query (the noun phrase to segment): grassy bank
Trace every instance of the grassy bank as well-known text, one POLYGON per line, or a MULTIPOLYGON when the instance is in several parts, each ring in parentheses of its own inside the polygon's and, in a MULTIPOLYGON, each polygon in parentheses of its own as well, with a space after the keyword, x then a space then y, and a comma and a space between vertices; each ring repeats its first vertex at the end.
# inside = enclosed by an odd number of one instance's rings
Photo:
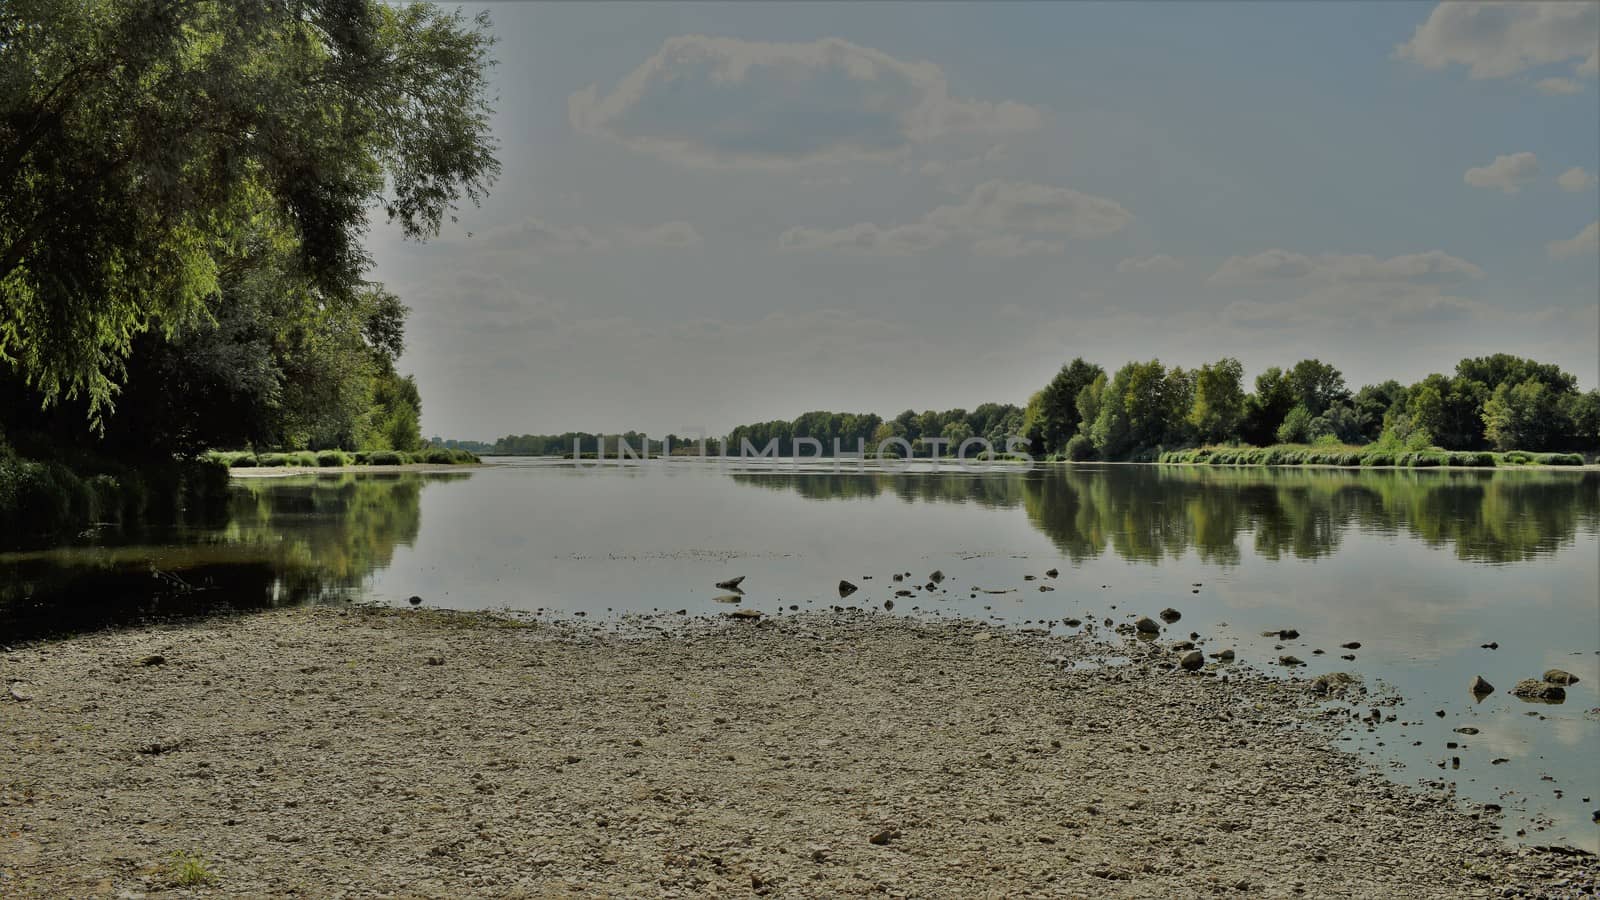
POLYGON ((1520 451, 1497 452, 1481 451, 1451 451, 1434 448, 1420 450, 1345 445, 1337 446, 1275 445, 1267 447, 1211 446, 1162 452, 1157 459, 1159 463, 1228 466, 1287 466, 1306 465, 1351 467, 1462 468, 1512 468, 1524 466, 1584 466, 1584 457, 1576 453, 1535 453, 1520 451))
POLYGON ((415 464, 444 465, 471 464, 481 462, 477 456, 467 451, 438 448, 429 448, 413 453, 387 450, 346 452, 337 450, 256 453, 248 451, 230 452, 217 451, 207 454, 207 459, 230 469, 290 467, 321 468, 356 466, 393 466, 415 464))

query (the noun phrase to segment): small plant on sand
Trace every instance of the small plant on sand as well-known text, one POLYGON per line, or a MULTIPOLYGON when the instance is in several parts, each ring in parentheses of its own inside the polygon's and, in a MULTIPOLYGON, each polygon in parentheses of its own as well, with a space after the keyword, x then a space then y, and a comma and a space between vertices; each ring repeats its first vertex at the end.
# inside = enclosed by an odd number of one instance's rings
POLYGON ((205 859, 198 854, 175 850, 171 857, 171 871, 174 882, 179 886, 196 886, 214 883, 216 876, 209 870, 205 859))

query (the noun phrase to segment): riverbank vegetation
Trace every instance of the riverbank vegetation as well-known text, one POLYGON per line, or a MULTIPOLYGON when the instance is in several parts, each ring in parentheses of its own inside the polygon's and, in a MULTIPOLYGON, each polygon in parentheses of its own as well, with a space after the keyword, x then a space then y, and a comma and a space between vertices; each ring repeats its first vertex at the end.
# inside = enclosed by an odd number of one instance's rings
POLYGON ((412 453, 390 450, 344 452, 339 450, 253 453, 248 451, 207 453, 206 458, 231 469, 289 467, 312 468, 325 468, 355 466, 391 466, 415 464, 440 465, 456 465, 479 463, 479 457, 466 451, 431 447, 412 453))
POLYGON ((97 0, 86 3, 23 4, 0 7, 0 430, 9 487, 0 493, 0 529, 39 527, 29 510, 42 504, 85 522, 102 513, 84 502, 86 484, 147 482, 147 472, 220 470, 186 463, 215 448, 415 454, 422 451, 418 386, 398 369, 407 310, 401 299, 368 278, 371 261, 362 244, 375 209, 412 240, 433 237, 459 202, 481 199, 500 170, 488 132, 489 22, 430 5, 312 0, 288 5, 262 0, 176 4, 97 0))
POLYGON ((1164 367, 1158 360, 1128 363, 1109 376, 1101 367, 1075 359, 1030 400, 1024 431, 1037 455, 1058 459, 1154 460, 1221 464, 1438 465, 1573 464, 1573 455, 1600 450, 1600 390, 1578 391, 1576 378, 1554 365, 1504 354, 1460 360, 1453 375, 1433 374, 1408 387, 1392 380, 1350 391, 1340 370, 1317 359, 1303 360, 1286 369, 1271 366, 1254 379, 1254 391, 1245 390, 1242 363, 1229 357, 1191 370, 1164 367))

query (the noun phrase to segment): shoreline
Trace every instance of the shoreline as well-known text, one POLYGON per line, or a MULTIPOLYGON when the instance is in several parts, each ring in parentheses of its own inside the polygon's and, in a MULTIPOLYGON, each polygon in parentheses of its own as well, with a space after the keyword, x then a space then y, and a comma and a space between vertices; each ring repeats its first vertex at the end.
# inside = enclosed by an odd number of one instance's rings
POLYGON ((433 463, 412 463, 392 465, 354 465, 319 467, 297 466, 253 467, 229 468, 231 478, 267 478, 317 474, 370 474, 400 472, 412 472, 432 474, 481 468, 486 464, 480 462, 447 464, 433 463))
MULTIPOLYGON (((1518 471, 1581 472, 1600 471, 1600 462, 1578 465, 1525 464, 1501 466, 1411 466, 1393 465, 1371 466, 1318 463, 1278 463, 1274 464, 1140 461, 1126 460, 1034 460, 1030 467, 1130 466, 1179 467, 1219 470, 1306 469, 1330 469, 1350 471, 1467 472, 1514 472, 1518 471)), ((519 456, 478 454, 483 462, 459 466, 464 467, 497 465, 496 460, 534 460, 571 463, 584 467, 632 465, 648 461, 685 461, 749 465, 780 464, 797 471, 812 471, 818 466, 830 467, 835 457, 776 457, 654 456, 636 459, 619 459, 615 457, 575 459, 559 456, 519 456)), ((909 467, 931 465, 933 460, 921 457, 906 462, 908 467, 895 470, 876 464, 861 466, 841 457, 838 473, 924 474, 930 470, 909 467)), ((971 461, 974 471, 998 471, 1009 467, 1020 468, 1031 464, 1013 460, 971 461)), ((940 458, 938 473, 963 471, 955 457, 940 458)), ((400 467, 367 467, 344 467, 353 471, 400 467)))
POLYGON ((541 896, 736 895, 1168 895, 1206 891, 1365 896, 1457 896, 1506 890, 1574 895, 1597 887, 1593 856, 1512 846, 1495 831, 1493 809, 1462 809, 1449 793, 1394 784, 1333 743, 1340 722, 1383 701, 1357 690, 1333 716, 1309 684, 1210 661, 1198 674, 1181 671, 1170 648, 857 613, 786 615, 753 623, 720 617, 667 628, 641 618, 616 629, 477 613, 310 607, 144 627, 43 642, 1 654, 0 756, 14 761, 0 776, 0 894, 26 896, 177 889, 173 853, 201 858, 213 881, 184 888, 191 896, 309 893, 541 896))

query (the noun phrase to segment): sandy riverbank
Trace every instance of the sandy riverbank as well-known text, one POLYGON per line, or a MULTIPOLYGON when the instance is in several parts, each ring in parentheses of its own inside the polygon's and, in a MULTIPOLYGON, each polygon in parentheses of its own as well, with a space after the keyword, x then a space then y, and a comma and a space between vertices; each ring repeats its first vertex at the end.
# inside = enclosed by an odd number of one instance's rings
POLYGON ((87 636, 0 652, 0 857, 0 895, 473 896, 1171 896, 1199 893, 1377 897, 1579 893, 1596 885, 1595 859, 1508 848, 1486 815, 1460 809, 1445 797, 1387 783, 1330 745, 1331 728, 1307 686, 1227 669, 1182 673, 1162 652, 1135 665, 1076 667, 1105 650, 1084 638, 1051 638, 874 615, 802 616, 758 624, 725 620, 633 634, 435 612, 300 609, 87 636), (198 854, 214 881, 184 888, 175 854, 198 854))

